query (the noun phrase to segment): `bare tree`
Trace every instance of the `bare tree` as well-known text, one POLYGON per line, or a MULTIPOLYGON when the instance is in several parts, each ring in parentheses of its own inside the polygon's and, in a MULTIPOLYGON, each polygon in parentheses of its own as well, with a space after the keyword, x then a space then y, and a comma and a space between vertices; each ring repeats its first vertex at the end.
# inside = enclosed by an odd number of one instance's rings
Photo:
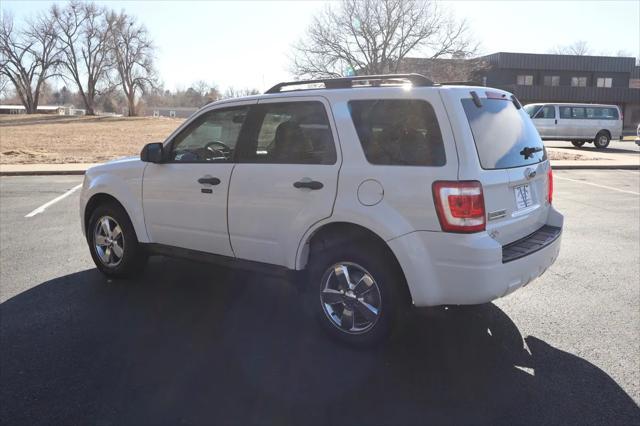
POLYGON ((136 22, 135 18, 128 15, 123 12, 118 14, 111 12, 107 18, 110 26, 111 43, 110 50, 118 76, 118 83, 121 87, 127 99, 128 109, 128 116, 137 116, 136 101, 136 96, 142 93, 156 84, 156 76, 153 62, 154 48, 153 44, 146 29, 143 25, 136 22))
POLYGON ((253 88, 245 88, 239 89, 229 85, 225 91, 222 97, 226 99, 227 98, 234 98, 248 96, 256 95, 261 93, 257 89, 253 88))
POLYGON ((585 56, 591 54, 591 50, 589 47, 587 41, 579 40, 570 45, 558 46, 555 47, 550 50, 549 53, 555 54, 570 55, 585 56))
POLYGON ((106 17, 107 11, 93 3, 82 3, 75 0, 70 2, 64 7, 54 4, 51 8, 51 15, 56 25, 63 58, 62 65, 65 77, 70 78, 75 84, 86 109, 87 115, 95 115, 95 97, 103 92, 107 80, 108 74, 112 66, 109 53, 109 27, 106 17))
POLYGON ((292 71, 298 76, 318 77, 348 75, 352 73, 377 74, 396 72, 403 58, 413 52, 419 52, 427 58, 453 57, 464 58, 476 52, 478 45, 472 41, 466 21, 459 21, 432 0, 342 0, 338 7, 328 6, 313 19, 305 37, 294 46, 292 71))
POLYGON ((49 16, 42 14, 27 22, 24 29, 18 31, 14 26, 13 16, 5 12, 2 17, 0 32, 0 73, 7 77, 13 85, 17 94, 27 113, 31 114, 37 111, 40 95, 46 80, 54 75, 53 71, 59 65, 57 42, 57 36, 55 26, 49 16))

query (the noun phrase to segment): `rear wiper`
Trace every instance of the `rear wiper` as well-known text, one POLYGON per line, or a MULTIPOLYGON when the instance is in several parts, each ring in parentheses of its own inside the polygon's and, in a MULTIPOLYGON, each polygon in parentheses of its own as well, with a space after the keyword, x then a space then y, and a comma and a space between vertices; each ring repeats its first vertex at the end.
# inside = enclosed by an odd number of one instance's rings
POLYGON ((520 150, 520 155, 523 155, 525 160, 533 156, 534 153, 539 152, 543 150, 541 147, 525 147, 521 152, 520 150))

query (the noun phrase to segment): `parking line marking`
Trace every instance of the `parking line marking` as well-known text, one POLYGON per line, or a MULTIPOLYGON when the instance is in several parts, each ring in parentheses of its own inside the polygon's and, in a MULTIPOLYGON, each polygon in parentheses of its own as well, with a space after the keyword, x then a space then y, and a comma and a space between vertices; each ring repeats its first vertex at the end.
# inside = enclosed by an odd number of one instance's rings
POLYGON ((568 180, 569 181, 580 183, 597 187, 607 189, 624 193, 627 193, 635 195, 640 195, 640 193, 632 191, 624 190, 617 188, 593 183, 564 177, 556 176, 558 175, 554 174, 554 179, 568 180))
POLYGON ((69 190, 63 194, 46 203, 27 214, 24 218, 29 218, 34 216, 45 211, 45 209, 65 198, 70 195, 77 190, 83 185, 79 184, 69 190))

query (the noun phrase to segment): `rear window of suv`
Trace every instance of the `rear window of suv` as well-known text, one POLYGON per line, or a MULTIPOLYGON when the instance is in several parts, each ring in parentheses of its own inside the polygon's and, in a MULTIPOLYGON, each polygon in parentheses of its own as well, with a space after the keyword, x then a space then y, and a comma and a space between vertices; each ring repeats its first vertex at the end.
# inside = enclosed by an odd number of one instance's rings
POLYGON ((534 164, 546 160, 546 151, 538 133, 527 113, 522 109, 517 109, 513 101, 501 99, 481 99, 481 106, 477 107, 472 98, 466 98, 461 101, 471 129, 482 168, 487 169, 502 169, 518 167, 534 164))
POLYGON ((348 103, 351 116, 366 158, 371 164, 382 165, 436 166, 442 166, 446 163, 442 136, 436 116, 432 106, 424 100, 396 99, 379 99, 377 100, 355 100, 348 103))

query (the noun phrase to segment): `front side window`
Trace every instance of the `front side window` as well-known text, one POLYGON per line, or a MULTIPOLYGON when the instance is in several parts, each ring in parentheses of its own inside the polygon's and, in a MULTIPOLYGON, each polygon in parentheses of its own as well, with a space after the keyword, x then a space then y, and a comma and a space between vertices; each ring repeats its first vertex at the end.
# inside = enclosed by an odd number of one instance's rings
POLYGON ((544 107, 540 109, 534 118, 553 119, 555 118, 555 107, 553 106, 544 106, 544 107))
POLYGON ((559 86, 560 81, 560 77, 558 76, 544 76, 544 85, 547 86, 559 86))
POLYGON ((517 83, 518 85, 522 85, 531 86, 533 83, 533 76, 531 75, 518 75, 517 78, 517 83))
POLYGON ((424 100, 390 99, 380 99, 376 100, 358 100, 350 101, 348 105, 354 126, 366 157, 369 163, 379 165, 432 166, 442 166, 446 163, 443 141, 437 118, 432 106, 424 100))
POLYGON ((574 87, 586 87, 587 85, 587 77, 572 77, 571 80, 571 86, 574 87))
POLYGON ((173 139, 169 156, 169 161, 174 162, 194 163, 205 162, 226 162, 231 161, 241 129, 247 115, 248 107, 236 107, 206 112, 194 120, 180 133, 173 139))
POLYGON ((335 145, 327 114, 324 105, 317 101, 303 101, 299 102, 266 103, 257 106, 252 128, 247 136, 247 146, 242 148, 238 159, 243 162, 283 164, 334 164, 337 160, 335 145))

